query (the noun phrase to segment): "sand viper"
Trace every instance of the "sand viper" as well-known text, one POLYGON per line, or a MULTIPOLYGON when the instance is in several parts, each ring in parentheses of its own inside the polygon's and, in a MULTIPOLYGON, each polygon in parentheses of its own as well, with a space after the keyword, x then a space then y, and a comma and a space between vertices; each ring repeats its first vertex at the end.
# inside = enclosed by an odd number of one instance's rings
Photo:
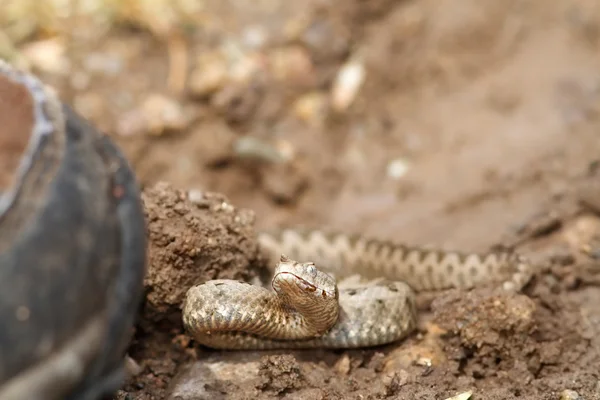
POLYGON ((530 267, 524 257, 510 251, 490 252, 486 254, 465 254, 409 247, 359 236, 311 231, 284 230, 276 234, 265 233, 259 234, 259 243, 272 257, 277 266, 272 279, 273 292, 267 288, 233 280, 214 280, 189 288, 183 307, 184 328, 201 344, 220 349, 342 348, 351 348, 375 346, 398 341, 412 332, 416 325, 416 313, 414 291, 425 291, 449 288, 471 288, 477 285, 501 281, 505 290, 520 290, 531 277, 530 267), (343 278, 338 288, 335 278, 343 278), (329 273, 318 270, 326 267, 329 273), (301 263, 294 260, 310 261, 301 263))

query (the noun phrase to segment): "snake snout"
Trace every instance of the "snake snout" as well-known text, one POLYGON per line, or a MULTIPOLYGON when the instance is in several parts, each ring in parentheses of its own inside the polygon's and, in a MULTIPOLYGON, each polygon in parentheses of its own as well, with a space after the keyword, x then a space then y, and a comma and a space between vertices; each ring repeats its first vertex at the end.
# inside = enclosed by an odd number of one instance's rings
POLYGON ((313 284, 305 279, 297 275, 290 272, 280 272, 275 275, 273 279, 272 284, 274 290, 279 293, 286 292, 294 292, 299 291, 303 293, 311 293, 317 291, 317 286, 313 284))

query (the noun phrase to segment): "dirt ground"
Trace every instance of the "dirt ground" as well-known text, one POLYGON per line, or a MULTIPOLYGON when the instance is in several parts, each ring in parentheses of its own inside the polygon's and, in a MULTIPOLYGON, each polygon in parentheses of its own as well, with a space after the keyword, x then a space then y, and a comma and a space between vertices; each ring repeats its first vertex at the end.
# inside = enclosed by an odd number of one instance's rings
POLYGON ((116 399, 443 399, 470 391, 473 399, 600 399, 600 69, 600 1, 466 0, 460 1, 410 0, 309 0, 302 2, 208 0, 176 3, 201 7, 172 24, 166 11, 146 13, 142 1, 129 1, 114 25, 88 15, 69 17, 64 26, 21 37, 5 54, 35 70, 58 89, 63 98, 119 142, 143 184, 150 242, 146 300, 129 354, 133 375, 116 399), (510 296, 479 288, 471 292, 447 291, 423 302, 419 331, 403 342, 381 348, 350 351, 216 352, 196 345, 183 331, 179 307, 186 288, 216 277, 249 280, 266 272, 265 260, 255 243, 256 230, 295 225, 322 227, 393 239, 404 243, 479 252, 500 244, 514 246, 534 262, 537 274, 522 295, 510 296))

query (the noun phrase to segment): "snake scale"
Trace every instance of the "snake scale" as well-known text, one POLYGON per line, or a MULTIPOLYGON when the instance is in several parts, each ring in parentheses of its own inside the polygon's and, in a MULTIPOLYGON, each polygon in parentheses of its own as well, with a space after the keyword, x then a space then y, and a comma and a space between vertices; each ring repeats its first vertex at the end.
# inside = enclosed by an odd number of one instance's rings
POLYGON ((273 291, 263 287, 232 280, 214 280, 189 288, 183 306, 183 320, 185 328, 199 343, 212 348, 229 350, 316 348, 344 349, 383 345, 403 339, 414 330, 416 323, 415 291, 428 291, 452 288, 468 288, 500 281, 505 290, 518 291, 528 282, 532 270, 524 257, 511 251, 490 252, 485 254, 469 254, 411 247, 355 235, 317 231, 300 231, 288 229, 276 233, 261 233, 258 238, 260 246, 269 253, 276 268, 272 280, 273 291))

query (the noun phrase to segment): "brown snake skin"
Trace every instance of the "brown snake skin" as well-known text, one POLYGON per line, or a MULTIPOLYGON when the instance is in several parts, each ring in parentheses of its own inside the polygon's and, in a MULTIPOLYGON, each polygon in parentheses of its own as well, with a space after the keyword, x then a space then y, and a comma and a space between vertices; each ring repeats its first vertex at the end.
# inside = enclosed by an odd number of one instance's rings
POLYGON ((275 260, 282 254, 289 256, 280 258, 272 283, 274 292, 262 287, 230 280, 213 280, 189 289, 183 308, 183 321, 188 332, 200 343, 206 346, 221 349, 335 348, 351 348, 375 346, 401 340, 414 330, 417 318, 413 291, 425 291, 449 288, 470 288, 492 282, 502 282, 505 290, 516 291, 522 289, 531 277, 530 266, 523 257, 509 251, 484 254, 465 254, 415 248, 357 236, 311 231, 285 230, 276 234, 263 233, 259 235, 259 243, 275 260), (301 264, 293 260, 314 261, 319 268, 327 268, 328 274, 317 270, 312 262, 301 264), (364 278, 378 278, 367 283, 356 278, 357 274, 364 278), (345 278, 336 288, 335 278, 345 278), (281 284, 281 276, 285 276, 285 284, 281 284))

